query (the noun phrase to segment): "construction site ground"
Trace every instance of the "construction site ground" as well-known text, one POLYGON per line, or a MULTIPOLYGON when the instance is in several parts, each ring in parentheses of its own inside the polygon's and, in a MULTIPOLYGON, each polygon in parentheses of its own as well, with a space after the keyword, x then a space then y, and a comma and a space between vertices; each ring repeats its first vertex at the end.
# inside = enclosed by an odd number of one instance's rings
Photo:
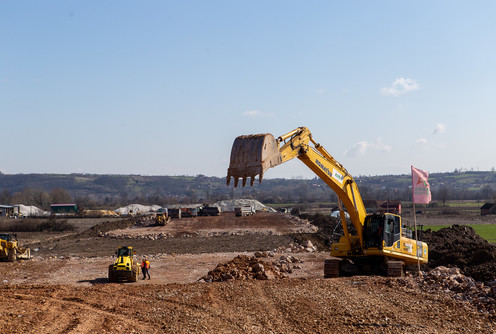
MULTIPOLYGON (((289 215, 261 213, 248 217, 235 217, 233 213, 224 213, 219 217, 203 217, 175 219, 165 226, 154 226, 148 219, 68 219, 77 229, 64 232, 18 232, 21 243, 30 247, 34 259, 10 263, 0 262, 0 333, 313 333, 462 333, 496 333, 496 317, 490 305, 484 308, 469 300, 456 298, 444 288, 437 289, 429 288, 413 273, 403 278, 368 276, 343 277, 330 279, 323 279, 323 262, 329 255, 314 236, 316 228, 307 221, 289 215), (205 282, 203 278, 219 264, 226 263, 239 255, 254 256, 257 251, 262 263, 271 263, 289 255, 299 260, 283 278, 263 279, 227 280, 223 282, 205 282), (108 283, 107 266, 114 261, 113 252, 121 245, 134 246, 138 257, 147 256, 151 264, 151 280, 140 280, 135 283, 108 283), (316 251, 295 247, 307 239, 314 240, 316 251)), ((444 225, 463 224, 463 216, 436 222, 444 225)))

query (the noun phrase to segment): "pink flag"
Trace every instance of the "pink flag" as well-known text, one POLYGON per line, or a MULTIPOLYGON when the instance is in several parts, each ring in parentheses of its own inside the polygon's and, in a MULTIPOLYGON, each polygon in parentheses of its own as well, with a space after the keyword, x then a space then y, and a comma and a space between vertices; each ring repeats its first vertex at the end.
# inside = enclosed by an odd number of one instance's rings
POLYGON ((424 204, 428 204, 431 200, 431 195, 430 186, 428 182, 428 173, 422 170, 415 168, 411 165, 412 175, 413 199, 414 203, 424 204))

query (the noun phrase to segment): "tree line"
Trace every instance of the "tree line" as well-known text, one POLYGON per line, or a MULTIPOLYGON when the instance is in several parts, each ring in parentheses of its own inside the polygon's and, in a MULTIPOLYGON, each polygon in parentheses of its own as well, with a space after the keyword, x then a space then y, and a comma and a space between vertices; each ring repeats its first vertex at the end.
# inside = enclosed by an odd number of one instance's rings
MULTIPOLYGON (((253 187, 226 187, 225 178, 209 177, 203 175, 171 177, 167 176, 105 175, 36 175, 0 175, 0 204, 16 204, 33 205, 47 211, 51 204, 76 203, 82 208, 93 209, 111 209, 135 203, 146 205, 159 205, 205 203, 211 203, 226 199, 245 198, 255 199, 267 204, 300 203, 337 203, 337 196, 320 178, 291 180, 285 179, 266 179, 260 185, 257 181, 253 187)), ((449 173, 432 175, 430 179, 432 196, 433 200, 442 203, 451 200, 475 200, 492 202, 496 201, 496 174, 492 172, 473 172, 471 173, 449 173)), ((412 201, 410 175, 390 176, 361 177, 355 178, 363 199, 412 201)))

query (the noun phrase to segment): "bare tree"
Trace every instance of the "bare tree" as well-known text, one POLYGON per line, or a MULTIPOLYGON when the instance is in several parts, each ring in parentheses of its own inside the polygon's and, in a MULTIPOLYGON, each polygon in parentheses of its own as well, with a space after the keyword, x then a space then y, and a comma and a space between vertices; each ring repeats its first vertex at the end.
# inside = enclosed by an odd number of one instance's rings
POLYGON ((445 205, 446 200, 450 199, 450 195, 452 191, 448 186, 444 185, 442 185, 435 193, 434 199, 435 197, 437 200, 441 200, 443 204, 444 207, 445 205))
POLYGON ((43 191, 39 190, 33 190, 32 195, 32 201, 30 201, 32 204, 44 210, 48 209, 51 203, 50 202, 50 195, 47 193, 43 191))
POLYGON ((55 188, 50 191, 50 196, 52 204, 59 203, 57 204, 62 204, 71 203, 73 200, 72 196, 65 189, 61 188, 55 188))
POLYGON ((9 190, 5 189, 3 189, 0 194, 0 204, 14 204, 10 201, 12 200, 12 196, 9 190))

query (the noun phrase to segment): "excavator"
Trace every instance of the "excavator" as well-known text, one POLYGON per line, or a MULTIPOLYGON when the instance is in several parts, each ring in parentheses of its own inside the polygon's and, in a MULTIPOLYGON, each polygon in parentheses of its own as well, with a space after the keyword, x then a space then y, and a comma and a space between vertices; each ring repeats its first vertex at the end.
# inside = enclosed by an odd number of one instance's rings
POLYGON ((331 258, 324 261, 324 277, 328 278, 332 277, 369 274, 385 275, 393 277, 402 276, 406 266, 419 266, 428 262, 428 247, 426 243, 412 238, 412 230, 403 225, 401 216, 390 213, 367 213, 363 201, 356 183, 346 169, 318 143, 314 140, 308 128, 300 127, 277 138, 269 133, 239 136, 235 139, 231 152, 230 163, 227 174, 227 186, 234 178, 234 187, 238 187, 239 179, 242 179, 242 186, 245 186, 248 178, 252 187, 257 175, 261 184, 265 171, 297 157, 331 188, 337 194, 343 233, 338 242, 331 244, 331 258), (351 224, 349 229, 346 214, 348 213, 351 224))

